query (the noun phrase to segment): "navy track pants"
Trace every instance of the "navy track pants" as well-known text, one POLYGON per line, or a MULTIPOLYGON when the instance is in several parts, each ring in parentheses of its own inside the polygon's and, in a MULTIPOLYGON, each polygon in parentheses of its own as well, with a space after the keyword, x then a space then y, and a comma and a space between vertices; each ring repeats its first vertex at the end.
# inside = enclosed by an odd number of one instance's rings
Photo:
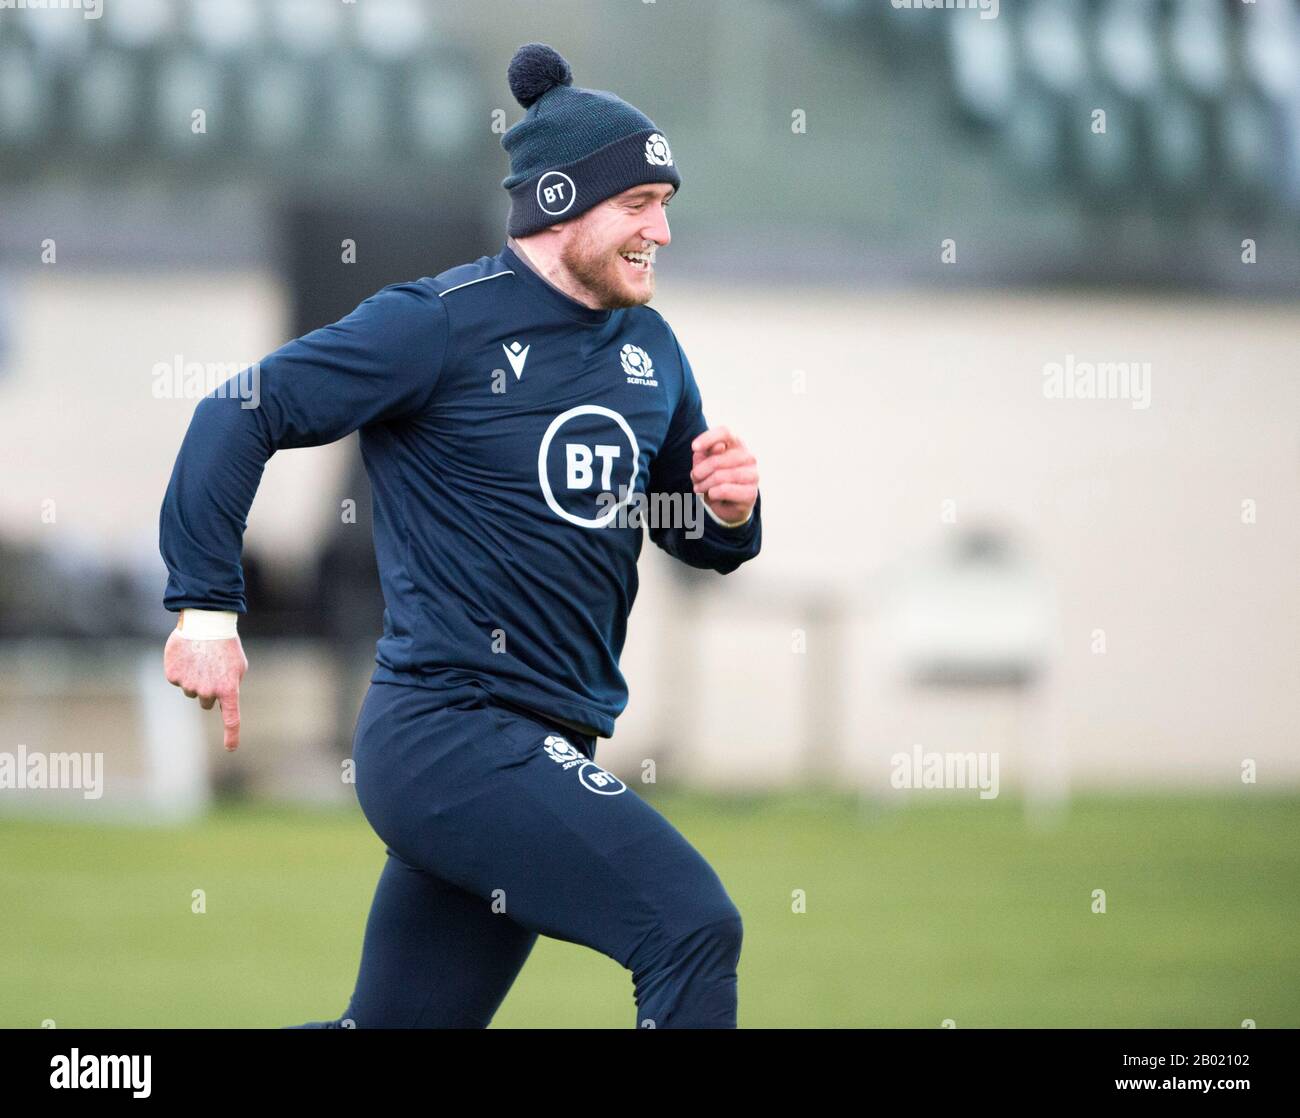
POLYGON ((540 934, 594 948, 631 970, 640 1028, 736 1027, 738 961, 742 939, 741 916, 712 867, 664 817, 620 780, 595 764, 595 740, 479 695, 453 702, 428 689, 372 681, 359 715, 353 747, 357 795, 363 812, 388 849, 368 919, 355 991, 342 1018, 297 1027, 487 1027, 540 934))

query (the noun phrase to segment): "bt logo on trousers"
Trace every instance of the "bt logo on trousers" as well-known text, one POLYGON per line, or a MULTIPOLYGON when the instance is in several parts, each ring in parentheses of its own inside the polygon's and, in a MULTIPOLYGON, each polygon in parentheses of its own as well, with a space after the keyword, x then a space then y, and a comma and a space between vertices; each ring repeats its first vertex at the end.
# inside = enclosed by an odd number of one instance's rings
POLYGON ((563 412, 551 421, 541 441, 538 457, 538 477, 541 490, 549 508, 563 520, 583 528, 600 528, 610 523, 633 496, 639 465, 639 447, 635 434, 625 418, 616 411, 599 405, 582 405, 563 412), (625 493, 623 500, 610 504, 604 494, 625 493))
POLYGON ((626 790, 626 785, 619 778, 588 759, 563 737, 556 734, 545 736, 543 743, 545 753, 566 771, 579 764, 578 779, 582 786, 589 791, 602 795, 617 795, 626 790))

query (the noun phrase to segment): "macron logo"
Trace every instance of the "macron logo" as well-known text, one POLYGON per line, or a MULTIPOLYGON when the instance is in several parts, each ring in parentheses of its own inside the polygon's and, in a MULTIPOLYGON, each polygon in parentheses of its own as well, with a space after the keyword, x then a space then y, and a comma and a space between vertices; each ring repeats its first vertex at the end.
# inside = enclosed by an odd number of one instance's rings
POLYGON ((510 346, 502 345, 504 350, 518 381, 521 377, 523 370, 531 345, 522 347, 518 341, 513 341, 510 346))

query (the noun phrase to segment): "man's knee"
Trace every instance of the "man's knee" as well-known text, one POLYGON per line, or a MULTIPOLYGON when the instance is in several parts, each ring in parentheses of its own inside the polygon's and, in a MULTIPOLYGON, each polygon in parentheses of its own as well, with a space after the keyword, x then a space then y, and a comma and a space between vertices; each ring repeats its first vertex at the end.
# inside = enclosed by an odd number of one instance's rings
POLYGON ((739 960, 743 941, 743 923, 740 912, 732 906, 731 911, 700 929, 697 934, 707 946, 707 950, 717 959, 725 964, 730 970, 734 970, 739 960))
POLYGON ((743 940, 743 925, 739 912, 731 905, 729 910, 697 924, 690 932, 657 944, 657 950, 641 952, 632 969, 638 1008, 638 1027, 669 1028, 736 1028, 737 988, 736 970, 743 940))
POLYGON ((658 972, 669 972, 679 975, 682 982, 689 982, 694 975, 704 972, 718 974, 733 972, 738 962, 743 940, 743 921, 737 908, 728 900, 725 904, 700 913, 691 921, 675 920, 677 929, 671 937, 661 928, 658 934, 644 941, 626 964, 633 973, 634 981, 640 984, 658 972), (689 926, 689 931, 680 932, 683 922, 689 926))

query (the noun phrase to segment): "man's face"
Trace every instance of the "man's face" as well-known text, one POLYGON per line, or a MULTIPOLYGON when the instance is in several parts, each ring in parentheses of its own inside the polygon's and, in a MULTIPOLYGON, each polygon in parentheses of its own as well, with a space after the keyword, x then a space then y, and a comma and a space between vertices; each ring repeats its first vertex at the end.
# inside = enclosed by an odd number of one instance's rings
POLYGON ((573 221, 571 233, 560 253, 560 259, 573 277, 586 288, 602 307, 613 309, 637 306, 651 301, 655 288, 654 256, 657 247, 669 244, 670 236, 666 214, 667 201, 676 190, 670 183, 640 185, 607 199, 573 221))

